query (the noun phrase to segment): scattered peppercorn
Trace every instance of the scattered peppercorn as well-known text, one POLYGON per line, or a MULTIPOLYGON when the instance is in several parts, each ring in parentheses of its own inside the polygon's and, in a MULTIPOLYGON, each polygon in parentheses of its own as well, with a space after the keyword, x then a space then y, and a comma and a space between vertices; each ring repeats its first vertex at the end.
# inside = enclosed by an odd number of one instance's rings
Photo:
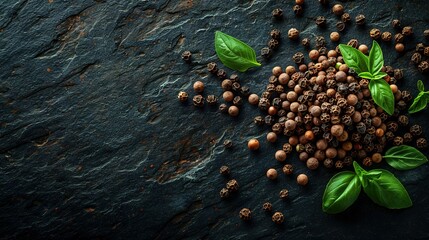
POLYGON ((299 174, 297 177, 297 183, 302 186, 304 186, 308 184, 308 179, 307 175, 303 174, 299 174))
POLYGON ((226 185, 226 189, 227 188, 229 192, 234 192, 238 191, 239 187, 238 182, 234 179, 232 179, 228 181, 226 185))
POLYGON ((196 81, 193 85, 193 88, 195 92, 200 93, 204 91, 204 83, 200 81, 196 81))
POLYGON ((325 27, 326 25, 326 18, 323 16, 318 16, 315 21, 317 26, 321 27, 325 27))
POLYGON ((400 28, 401 24, 400 25, 400 20, 396 19, 395 19, 393 20, 392 21, 392 27, 398 29, 400 28))
POLYGON ((425 29, 423 33, 425 38, 428 39, 429 39, 429 29, 426 29, 426 31, 425 29))
POLYGON ((194 106, 198 107, 202 107, 204 106, 204 102, 205 100, 203 96, 201 95, 195 95, 193 98, 193 102, 194 106))
POLYGON ((272 11, 272 16, 276 18, 277 19, 282 19, 283 15, 283 10, 281 8, 277 8, 272 11))
POLYGON ((219 105, 219 108, 220 112, 225 113, 229 112, 228 111, 228 106, 225 104, 223 103, 219 105))
POLYGON ((277 224, 282 224, 284 221, 284 215, 280 212, 275 212, 272 217, 272 221, 277 224))
POLYGON ((259 141, 256 139, 250 139, 248 142, 248 148, 251 150, 258 150, 259 148, 259 141))
POLYGON ((416 144, 417 148, 422 149, 423 149, 427 148, 428 144, 426 139, 424 138, 419 138, 416 140, 416 144))
POLYGON ((227 188, 223 188, 219 191, 221 192, 219 193, 221 198, 224 199, 228 198, 230 196, 230 192, 227 188))
POLYGON ((190 62, 191 61, 191 57, 192 55, 190 51, 184 51, 182 54, 182 59, 187 62, 190 62))
POLYGON ((226 176, 230 174, 230 170, 229 167, 224 165, 225 166, 221 166, 219 171, 221 172, 219 173, 226 176))
POLYGON ((347 23, 351 21, 351 17, 349 13, 343 13, 341 17, 341 20, 345 23, 347 23))
POLYGON ((356 25, 361 26, 365 24, 366 19, 364 15, 362 14, 360 14, 356 16, 355 19, 356 25))
POLYGON ((308 38, 304 38, 303 40, 302 38, 301 44, 305 47, 309 47, 310 45, 310 39, 308 38))
POLYGON ((389 32, 383 32, 381 36, 382 41, 389 42, 390 42, 392 38, 392 34, 389 32))
POLYGON ((299 38, 299 32, 296 28, 292 28, 288 30, 288 38, 292 40, 295 40, 299 38))
POLYGON ((337 32, 332 32, 330 35, 330 37, 331 41, 336 42, 338 42, 340 39, 340 34, 337 32))
POLYGON ((399 53, 400 53, 404 52, 405 48, 404 44, 400 43, 397 43, 395 46, 395 50, 399 53))
POLYGON ((293 172, 293 166, 290 164, 286 164, 282 167, 284 168, 282 169, 284 174, 289 175, 291 175, 293 172))
POLYGON ((261 56, 265 58, 266 59, 270 58, 272 55, 272 49, 269 48, 269 47, 265 47, 261 49, 261 56))
POLYGON ((294 6, 293 7, 293 12, 294 12, 296 16, 301 16, 303 13, 303 9, 301 5, 296 5, 294 6))
POLYGON ((265 202, 263 205, 263 210, 267 212, 271 212, 272 210, 272 204, 269 202, 265 202))
POLYGON ((406 36, 410 36, 413 35, 413 28, 410 26, 405 26, 402 30, 402 34, 406 36))
POLYGON ((251 220, 251 210, 247 208, 244 208, 240 210, 239 215, 239 216, 242 220, 247 221, 251 220))
POLYGON ((395 44, 396 43, 403 43, 404 39, 404 35, 400 33, 398 33, 394 35, 395 44))
POLYGON ((233 144, 233 143, 230 139, 226 139, 223 144, 225 148, 232 148, 233 144))
POLYGON ((206 99, 207 103, 212 106, 216 105, 217 103, 217 97, 214 95, 208 95, 206 99))
POLYGON ((346 26, 344 22, 342 21, 340 21, 336 23, 336 27, 339 32, 340 32, 344 31, 346 26))
POLYGON ((340 4, 335 4, 332 9, 332 11, 335 15, 340 16, 342 15, 344 11, 344 7, 340 4))
POLYGON ((374 28, 370 30, 370 37, 374 39, 379 39, 381 35, 381 31, 379 29, 375 28, 374 28))
POLYGON ((228 109, 228 111, 229 115, 234 117, 237 116, 238 116, 239 112, 239 108, 236 106, 230 106, 228 109))
POLYGON ((284 200, 285 199, 287 199, 289 195, 289 193, 288 189, 282 189, 279 193, 279 197, 284 200))
POLYGON ((217 64, 213 62, 211 62, 207 64, 207 70, 211 73, 216 74, 218 70, 217 68, 217 64))
POLYGON ((418 64, 418 69, 421 73, 425 73, 429 72, 429 62, 427 61, 421 61, 419 65, 418 64))
POLYGON ((189 96, 187 95, 189 94, 183 91, 180 91, 178 95, 178 98, 180 102, 185 102, 187 101, 189 96))

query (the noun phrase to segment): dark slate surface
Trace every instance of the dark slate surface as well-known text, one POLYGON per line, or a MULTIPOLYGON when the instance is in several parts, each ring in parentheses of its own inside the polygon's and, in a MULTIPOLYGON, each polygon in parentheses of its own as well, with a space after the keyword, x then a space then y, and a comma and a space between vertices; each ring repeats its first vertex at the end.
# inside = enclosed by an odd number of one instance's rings
MULTIPOLYGON (((254 126, 251 120, 260 112, 249 105, 244 106, 239 117, 233 119, 212 108, 196 109, 190 104, 180 105, 175 97, 180 89, 192 94, 192 83, 197 80, 205 81, 207 92, 221 96, 220 82, 205 71, 207 62, 217 61, 213 45, 214 30, 220 30, 244 40, 259 51, 267 42, 270 29, 277 27, 285 34, 290 27, 299 28, 302 37, 329 36, 337 21, 328 8, 321 7, 316 0, 307 0, 304 17, 297 18, 292 15, 292 1, 171 1, 35 0, 20 0, 0 3, 0 176, 0 239, 232 239, 283 238, 376 239, 429 238, 428 165, 406 172, 393 171, 407 188, 414 203, 411 209, 393 211, 378 207, 363 194, 351 209, 340 215, 326 215, 321 210, 321 198, 325 184, 334 172, 321 169, 310 173, 294 156, 287 161, 295 163, 296 173, 308 173, 311 183, 305 188, 297 186, 292 178, 281 175, 276 183, 268 181, 264 175, 268 167, 281 167, 272 156, 281 143, 272 145, 264 141, 267 129, 254 126), (241 187, 239 194, 225 202, 217 194, 227 181, 217 173, 222 164, 228 164, 241 187), (286 222, 277 227, 261 209, 261 204, 269 199, 276 209, 285 213, 286 222), (249 154, 245 143, 251 136, 261 139, 261 151, 249 154), (241 207, 250 207, 254 213, 252 222, 245 224, 237 217, 241 207), (276 6, 285 9, 284 21, 272 21, 271 12, 276 6), (318 14, 328 17, 328 28, 318 29, 313 20, 318 14), (193 62, 187 65, 179 58, 183 50, 193 51, 193 62), (279 190, 286 187, 290 189, 290 200, 283 202, 277 196, 279 190), (235 146, 231 151, 224 150, 223 139, 232 139, 235 146)), ((420 74, 409 62, 415 43, 423 40, 422 31, 429 26, 429 11, 426 1, 348 1, 343 3, 353 17, 360 13, 367 15, 367 28, 358 28, 352 23, 342 37, 342 43, 354 37, 369 45, 368 30, 373 27, 394 32, 389 23, 394 18, 400 18, 404 24, 412 24, 417 35, 406 44, 407 53, 398 56, 393 50, 393 45, 382 44, 387 64, 404 69, 406 78, 399 86, 416 93, 416 81, 421 78, 429 89, 429 78, 420 74)), ((292 64, 291 57, 295 51, 305 51, 300 45, 285 39, 270 62, 263 61, 263 67, 239 75, 243 82, 258 94, 262 92, 273 66, 292 64)), ((411 121, 423 123, 429 115, 428 111, 414 115, 411 121)))

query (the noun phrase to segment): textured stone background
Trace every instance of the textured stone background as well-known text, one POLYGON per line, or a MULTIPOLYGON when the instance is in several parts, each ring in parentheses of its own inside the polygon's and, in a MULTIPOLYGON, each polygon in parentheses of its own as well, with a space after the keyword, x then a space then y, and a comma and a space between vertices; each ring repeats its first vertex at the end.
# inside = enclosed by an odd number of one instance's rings
MULTIPOLYGON (((271 145, 264 141, 267 129, 255 127, 251 120, 260 112, 246 103, 239 117, 234 119, 218 112, 216 108, 195 109, 191 104, 182 105, 175 99, 179 90, 185 90, 192 94, 192 83, 199 79, 206 83, 206 93, 221 95, 220 82, 206 72, 206 63, 217 60, 213 46, 214 30, 220 30, 244 40, 258 51, 268 42, 268 32, 275 27, 286 33, 290 27, 299 28, 302 37, 328 36, 335 28, 336 18, 315 0, 307 0, 303 16, 297 19, 292 12, 292 1, 199 1, 73 0, 0 1, 0 239, 172 239, 283 238, 376 239, 429 238, 428 165, 406 172, 393 171, 407 188, 414 203, 411 209, 392 211, 376 206, 364 195, 345 213, 333 216, 321 212, 321 198, 325 184, 334 172, 321 169, 310 173, 294 156, 287 161, 295 163, 296 173, 308 173, 311 183, 305 188, 298 187, 293 179, 281 175, 277 182, 270 182, 264 176, 266 169, 272 167, 281 168, 272 156, 282 143, 271 145), (226 181, 218 172, 219 166, 228 164, 241 187, 238 195, 226 201, 219 200, 218 193, 226 181), (268 200, 287 218, 283 226, 275 226, 261 208, 261 204, 268 200), (237 217, 241 207, 250 207, 254 212, 252 223, 244 223, 237 217), (252 137, 261 138, 261 150, 250 154, 245 143, 252 137), (285 9, 284 21, 272 21, 271 12, 276 6, 285 9), (328 28, 318 29, 313 20, 318 14, 328 17, 328 28), (193 62, 187 65, 179 58, 183 50, 193 51, 193 62), (280 201, 277 194, 284 187, 290 188, 290 201, 280 201), (235 147, 227 152, 222 145, 224 139, 232 139, 235 147)), ((407 53, 399 55, 393 51, 393 45, 382 43, 386 64, 404 69, 406 78, 399 86, 416 93, 416 81, 421 78, 429 89, 429 78, 420 74, 409 62, 415 43, 423 41, 422 30, 429 27, 429 11, 426 1, 343 1, 345 8, 353 17, 362 12, 367 16, 367 28, 358 28, 352 23, 342 37, 342 43, 354 37, 370 46, 368 31, 372 26, 393 32, 390 22, 395 17, 414 27, 416 37, 406 42, 407 53)), ((295 51, 304 51, 303 47, 285 38, 270 62, 262 61, 263 66, 239 75, 242 83, 251 87, 252 92, 261 94, 273 66, 292 64, 291 57, 295 51)), ((428 111, 414 115, 411 121, 424 123, 429 115, 428 111)))

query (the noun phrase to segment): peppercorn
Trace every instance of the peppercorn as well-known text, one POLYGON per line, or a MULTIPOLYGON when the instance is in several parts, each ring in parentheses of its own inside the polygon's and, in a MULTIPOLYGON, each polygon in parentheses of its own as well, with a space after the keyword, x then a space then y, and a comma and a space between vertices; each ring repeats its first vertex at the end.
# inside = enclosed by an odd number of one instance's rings
POLYGON ((400 33, 398 33, 394 35, 395 44, 396 43, 402 43, 404 40, 404 35, 400 33))
POLYGON ((191 61, 191 57, 192 55, 190 51, 184 51, 182 54, 182 58, 185 62, 189 62, 191 61))
POLYGON ((411 36, 413 33, 413 28, 410 26, 405 26, 402 30, 402 34, 406 36, 411 36))
POLYGON ((247 208, 244 208, 240 210, 239 215, 239 216, 242 220, 247 221, 251 220, 251 210, 247 208))
POLYGON ((259 141, 256 139, 250 139, 248 142, 248 148, 251 150, 255 150, 259 149, 259 141))
POLYGON ((238 116, 239 112, 239 108, 236 106, 230 106, 228 109, 228 111, 229 115, 234 117, 237 116, 238 116))
POLYGON ((212 106, 217 104, 217 97, 214 95, 208 95, 206 100, 208 104, 212 106))
POLYGON ((314 170, 318 168, 319 167, 319 163, 317 159, 313 157, 311 157, 306 161, 306 165, 309 169, 314 170))
POLYGON ((341 16, 341 20, 345 23, 347 23, 351 21, 351 17, 349 13, 343 13, 341 16))
POLYGON ((425 73, 429 72, 429 62, 427 61, 421 61, 419 65, 418 64, 418 69, 421 73, 425 73))
POLYGON ((374 39, 376 39, 380 38, 381 34, 381 31, 378 29, 374 28, 370 30, 370 37, 374 39))
POLYGON ((425 56, 429 57, 429 47, 425 47, 423 51, 424 56, 425 56))
POLYGON ((303 53, 299 52, 298 52, 294 54, 292 58, 295 63, 298 64, 302 64, 304 61, 304 57, 303 53))
POLYGON ((365 157, 362 161, 364 162, 362 162, 364 166, 368 167, 372 165, 372 159, 369 157, 365 157))
POLYGON ((269 115, 265 116, 264 120, 266 125, 270 126, 274 124, 275 122, 275 118, 273 116, 269 115))
POLYGON ((389 42, 390 42, 392 38, 392 34, 389 32, 383 32, 381 36, 382 41, 389 42))
POLYGON ((293 7, 293 12, 294 12, 296 16, 301 16, 303 12, 303 9, 301 5, 296 5, 294 6, 293 7))
POLYGON ((411 94, 410 92, 405 90, 406 91, 403 91, 401 92, 402 100, 406 101, 404 102, 409 102, 412 98, 411 94))
POLYGON ((286 160, 287 156, 286 152, 282 150, 277 150, 275 154, 275 159, 280 162, 284 162, 286 160))
POLYGON ((272 11, 272 16, 276 18, 277 19, 282 19, 283 14, 283 10, 281 8, 277 8, 272 11))
POLYGON ((221 166, 220 169, 220 174, 224 175, 225 176, 229 175, 230 174, 230 170, 229 167, 224 165, 225 166, 221 166))
POLYGON ((225 70, 221 69, 220 68, 217 72, 217 74, 216 74, 219 79, 225 79, 227 74, 226 74, 225 70))
POLYGON ((291 175, 293 172, 293 166, 290 164, 286 164, 285 166, 284 164, 283 170, 282 168, 284 174, 289 175, 291 175))
POLYGON ((228 111, 228 107, 229 108, 226 104, 223 103, 219 105, 219 108, 220 112, 225 113, 229 112, 228 111))
POLYGON ((392 27, 397 29, 400 28, 401 24, 400 25, 400 20, 396 19, 395 19, 390 23, 392 23, 392 27))
POLYGON ((283 200, 288 198, 289 194, 289 193, 288 189, 282 189, 279 193, 280 198, 283 199, 283 200))
POLYGON ((271 212, 272 210, 272 204, 269 202, 265 202, 263 205, 263 210, 267 212, 271 212))
POLYGON ((360 14, 356 16, 355 19, 356 25, 361 26, 365 24, 365 20, 366 20, 365 16, 362 14, 360 14))
POLYGON ((226 187, 231 193, 234 192, 238 191, 239 187, 238 182, 234 179, 229 180, 226 184, 226 187))
POLYGON ((272 49, 269 48, 269 47, 265 47, 261 49, 261 56, 265 58, 266 59, 270 58, 272 55, 272 49))
POLYGON ((230 196, 230 192, 227 188, 223 188, 219 191, 221 192, 219 193, 221 198, 224 199, 228 198, 230 196))
POLYGON ((395 50, 399 53, 400 53, 404 52, 405 48, 404 44, 400 43, 397 43, 395 46, 395 50))
POLYGON ((304 0, 295 0, 295 3, 298 5, 303 5, 304 4, 304 0))
POLYGON ((408 133, 405 133, 403 137, 404 143, 410 143, 413 139, 413 137, 411 133, 407 132, 408 133))
POLYGON ((178 95, 178 98, 181 103, 182 101, 182 103, 187 101, 188 99, 188 93, 184 92, 185 91, 180 91, 178 95))
POLYGON ((270 106, 270 102, 268 98, 267 98, 261 97, 263 98, 260 98, 258 105, 259 108, 264 111, 267 111, 270 106))
MULTIPOLYGON (((340 39, 340 34, 337 32, 332 32, 330 35, 330 37, 331 41, 336 42, 338 42, 340 39)), ((338 30, 341 31, 343 30, 338 30)))
POLYGON ((417 148, 422 149, 423 149, 427 148, 428 144, 426 139, 424 138, 419 138, 416 140, 416 144, 417 148))
POLYGON ((272 168, 271 168, 267 170, 266 175, 268 179, 273 180, 277 179, 278 174, 276 170, 272 168))
POLYGON ((344 11, 344 7, 340 4, 335 4, 332 9, 332 11, 335 15, 340 16, 342 15, 344 11))
POLYGON ((399 136, 396 136, 393 140, 393 145, 395 146, 399 146, 403 144, 403 138, 399 136))
POLYGON ((420 136, 422 133, 422 127, 419 125, 415 124, 411 126, 410 129, 410 133, 414 136, 420 136))
POLYGON ((272 217, 272 221, 277 224, 282 224, 284 221, 284 215, 280 212, 275 212, 272 217))
POLYGON ((274 50, 278 48, 279 44, 278 40, 274 39, 270 39, 267 44, 267 45, 269 48, 274 50))
POLYGON ((262 126, 264 123, 264 118, 261 116, 256 116, 254 119, 254 123, 257 125, 262 126))
POLYGON ((299 38, 299 32, 296 28, 292 28, 288 30, 288 38, 292 40, 295 40, 299 38))
POLYGON ((328 158, 326 158, 323 163, 326 168, 332 168, 334 165, 334 161, 332 159, 328 158))
POLYGON ((403 73, 402 69, 394 69, 394 78, 397 80, 402 80, 403 78, 403 73))
POLYGON ((204 106, 204 102, 205 100, 203 96, 201 95, 195 95, 193 98, 193 102, 194 106, 198 107, 202 107, 204 106))
POLYGON ((356 39, 352 39, 348 41, 347 45, 352 46, 350 47, 357 48, 359 45, 358 40, 356 39))
POLYGON ((409 124, 409 120, 407 116, 403 115, 401 115, 398 117, 398 121, 401 126, 407 126, 409 124))
POLYGON ((321 27, 325 27, 326 25, 326 18, 323 16, 318 16, 315 21, 317 26, 321 27))
POLYGON ((214 74, 217 73, 218 69, 217 68, 217 64, 213 62, 211 62, 207 64, 207 69, 209 72, 214 74))
POLYGON ((309 47, 310 45, 310 39, 308 38, 304 38, 303 40, 302 38, 301 44, 305 47, 309 47))

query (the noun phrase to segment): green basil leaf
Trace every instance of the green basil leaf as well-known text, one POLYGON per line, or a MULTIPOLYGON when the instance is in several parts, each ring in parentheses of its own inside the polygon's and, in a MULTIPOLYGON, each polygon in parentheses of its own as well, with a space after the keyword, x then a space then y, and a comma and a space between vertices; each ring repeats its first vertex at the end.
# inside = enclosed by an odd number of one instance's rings
POLYGON ((257 62, 256 58, 256 54, 254 50, 249 46, 245 43, 231 36, 216 30, 215 37, 215 48, 217 55, 223 64, 227 67, 238 71, 243 72, 252 67, 260 66, 261 64, 257 62))
POLYGON ((359 77, 367 79, 372 79, 375 77, 369 72, 362 72, 358 74, 359 77))
POLYGON ((375 75, 380 72, 382 68, 384 65, 384 60, 382 51, 378 43, 374 40, 370 52, 368 60, 369 73, 370 72, 374 75, 375 75))
POLYGON ((393 174, 386 170, 382 169, 375 169, 382 174, 374 176, 369 174, 374 170, 369 171, 364 177, 367 181, 367 185, 363 187, 364 191, 372 201, 381 206, 391 209, 400 209, 410 207, 412 206, 412 202, 406 190, 402 184, 393 174))
POLYGON ((392 115, 394 111, 394 105, 395 101, 394 96, 389 84, 384 80, 382 79, 374 79, 369 82, 369 87, 371 94, 371 95, 375 103, 379 106, 390 115, 392 115))
POLYGON ((374 75, 374 79, 384 79, 384 78, 387 74, 384 72, 378 72, 378 73, 374 75))
POLYGON ((424 85, 422 81, 420 80, 418 80, 417 83, 417 87, 420 92, 423 92, 424 90, 424 85))
POLYGON ((350 46, 344 44, 340 44, 339 47, 344 61, 348 66, 349 67, 354 69, 358 74, 362 72, 369 72, 368 67, 368 57, 358 50, 350 46))
POLYGON ((414 147, 409 146, 405 145, 400 146, 396 146, 391 148, 387 151, 383 157, 385 158, 387 163, 394 168, 400 170, 406 170, 413 169, 429 161, 426 156, 414 147))
POLYGON ((345 210, 349 207, 355 202, 359 195, 361 190, 361 183, 356 174, 350 171, 345 171, 338 173, 331 178, 326 187, 323 197, 322 210, 327 213, 331 214, 335 214, 341 212, 345 210))
POLYGON ((412 105, 409 107, 408 112, 411 113, 409 114, 418 112, 426 108, 427 105, 429 101, 429 97, 428 93, 421 91, 413 101, 412 105))
POLYGON ((353 165, 355 172, 357 175, 362 185, 362 186, 366 186, 367 184, 366 179, 363 178, 363 176, 367 174, 367 170, 366 172, 355 160, 353 163, 353 165))

